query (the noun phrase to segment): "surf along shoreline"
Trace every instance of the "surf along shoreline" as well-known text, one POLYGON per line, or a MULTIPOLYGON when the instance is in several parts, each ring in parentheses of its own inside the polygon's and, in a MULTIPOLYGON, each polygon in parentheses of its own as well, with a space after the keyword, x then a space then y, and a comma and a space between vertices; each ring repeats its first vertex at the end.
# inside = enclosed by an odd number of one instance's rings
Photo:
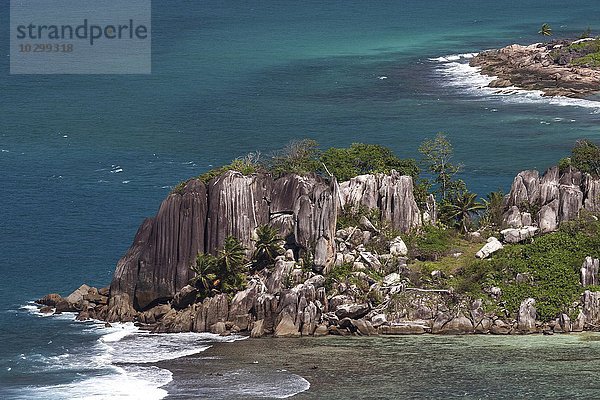
POLYGON ((478 67, 481 74, 495 78, 488 85, 492 88, 501 88, 516 87, 528 90, 537 90, 543 92, 543 96, 560 96, 576 98, 581 98, 597 93, 600 89, 600 39, 594 38, 587 38, 572 41, 568 40, 558 40, 547 43, 538 43, 526 45, 513 44, 502 48, 483 51, 473 57, 470 61, 471 66, 478 67))

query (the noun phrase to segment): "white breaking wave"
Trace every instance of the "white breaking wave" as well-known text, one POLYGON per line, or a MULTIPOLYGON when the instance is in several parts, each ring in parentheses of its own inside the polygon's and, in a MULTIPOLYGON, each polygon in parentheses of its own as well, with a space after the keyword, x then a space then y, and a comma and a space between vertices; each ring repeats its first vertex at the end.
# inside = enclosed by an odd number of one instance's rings
POLYGON ((39 387, 30 387, 20 391, 14 398, 19 399, 43 399, 52 400, 65 399, 88 400, 129 399, 160 400, 169 393, 161 387, 172 381, 172 373, 168 370, 155 367, 129 367, 125 368, 113 367, 113 374, 93 377, 67 384, 39 387))
MULTIPOLYGON (((55 355, 31 354, 21 354, 20 359, 27 363, 29 372, 70 374, 81 378, 69 383, 27 387, 9 391, 12 399, 33 399, 42 398, 50 400, 63 399, 161 399, 169 394, 164 388, 174 378, 169 370, 150 365, 157 362, 175 359, 203 352, 216 342, 229 342, 248 339, 239 335, 223 336, 206 333, 153 334, 141 330, 132 323, 114 323, 107 327, 103 321, 79 322, 82 334, 98 336, 95 342, 83 342, 81 346, 63 349, 67 352, 55 355)), ((224 398, 252 396, 275 398, 287 398, 310 388, 310 383, 300 376, 284 371, 271 372, 265 371, 236 370, 211 379, 222 380, 216 389, 224 398)), ((39 313, 38 307, 32 302, 20 308, 35 316, 53 315, 39 313)), ((74 313, 65 313, 54 317, 74 322, 74 313)))
POLYGON ((578 99, 561 96, 544 97, 542 91, 532 90, 525 90, 517 87, 497 88, 491 88, 487 85, 496 78, 480 74, 480 68, 470 66, 468 61, 478 53, 464 53, 466 54, 449 55, 436 58, 430 58, 429 60, 438 64, 435 69, 437 77, 441 78, 441 83, 458 91, 464 93, 474 96, 489 99, 498 99, 506 103, 517 104, 546 104, 558 106, 564 106, 579 107, 591 109, 593 113, 600 113, 600 102, 586 99, 578 99))

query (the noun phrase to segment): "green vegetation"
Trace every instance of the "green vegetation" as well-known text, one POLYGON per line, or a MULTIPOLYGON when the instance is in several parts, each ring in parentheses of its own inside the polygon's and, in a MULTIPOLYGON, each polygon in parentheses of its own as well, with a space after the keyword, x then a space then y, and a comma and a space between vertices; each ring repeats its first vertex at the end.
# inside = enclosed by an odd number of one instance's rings
POLYGON ((600 257, 600 223, 593 218, 584 218, 578 220, 564 223, 559 231, 539 237, 531 243, 508 246, 496 254, 489 260, 476 261, 466 266, 460 274, 463 278, 462 286, 456 289, 468 291, 485 290, 486 287, 497 286, 501 288, 503 293, 502 298, 508 311, 515 314, 518 310, 521 302, 528 297, 536 298, 536 307, 540 320, 547 321, 554 318, 561 312, 569 313, 572 303, 578 300, 583 290, 579 283, 579 270, 586 256, 600 257))
MULTIPOLYGON (((413 286, 430 289, 448 289, 459 298, 482 298, 489 311, 515 316, 524 298, 534 297, 539 320, 549 321, 561 313, 572 313, 582 291, 579 281, 579 270, 585 256, 600 257, 600 223, 596 217, 582 213, 579 219, 561 224, 559 231, 538 237, 525 243, 508 245, 485 260, 476 260, 475 253, 481 248, 483 240, 467 233, 473 229, 496 231, 501 229, 505 195, 499 191, 490 193, 480 202, 475 194, 468 191, 463 181, 455 178, 462 166, 453 162, 453 149, 445 134, 439 133, 435 138, 425 141, 419 149, 424 167, 433 179, 424 183, 423 187, 433 187, 438 195, 440 212, 438 225, 426 225, 408 234, 401 235, 408 247, 408 279, 413 286), (498 287, 503 291, 499 300, 489 294, 491 287, 498 287), (442 271, 432 276, 432 271, 442 271)), ((206 173, 200 178, 207 181, 232 168, 243 173, 267 172, 278 175, 290 172, 301 174, 331 174, 343 181, 359 174, 385 172, 394 169, 418 179, 419 170, 416 161, 399 159, 390 150, 380 146, 356 143, 347 148, 334 148, 321 152, 313 140, 303 140, 292 143, 265 163, 260 162, 257 155, 235 160, 229 165, 206 173)), ((246 260, 246 249, 235 238, 227 238, 222 249, 215 255, 199 254, 192 269, 196 275, 190 282, 200 290, 200 298, 219 293, 231 293, 244 287, 246 274, 269 268, 283 251, 282 240, 275 228, 260 225, 255 232, 255 249, 250 260, 246 260)), ((370 285, 382 280, 382 272, 368 267, 357 270, 349 263, 334 267, 326 276, 326 287, 329 294, 334 293, 338 286, 352 287, 359 299, 377 304, 381 301, 370 285)), ((337 229, 359 226, 361 218, 365 217, 379 230, 365 246, 365 250, 380 255, 389 251, 389 241, 400 234, 381 220, 380 210, 363 207, 349 207, 338 216, 337 229)), ((589 140, 580 140, 574 145, 570 156, 561 160, 559 166, 563 172, 572 167, 600 178, 600 147, 589 140)), ((313 257, 309 249, 300 252, 300 264, 309 272, 313 265, 313 257)), ((524 203, 519 205, 520 210, 536 215, 540 205, 524 203)), ((391 263, 397 263, 399 259, 390 257, 391 263)), ((174 190, 183 190, 184 182, 174 190)), ((398 264, 384 264, 395 268, 398 264)), ((424 197, 429 193, 424 189, 424 197)))
POLYGON ((276 229, 268 225, 262 225, 257 228, 256 231, 255 249, 252 258, 252 270, 260 270, 270 265, 274 262, 275 258, 283 253, 283 249, 282 245, 283 241, 276 229))
POLYGON ((357 206, 359 207, 348 207, 342 210, 337 219, 336 229, 344 229, 359 226, 360 222, 360 219, 364 216, 376 226, 379 224, 380 218, 380 210, 376 208, 370 209, 362 205, 357 206))
POLYGON ((550 25, 546 23, 543 23, 538 33, 539 34, 547 37, 552 35, 552 30, 550 25))
POLYGON ((555 62, 559 61, 564 55, 571 65, 577 66, 596 67, 600 67, 600 39, 595 39, 593 40, 588 40, 577 43, 573 43, 563 48, 552 51, 552 56, 555 62))
POLYGON ((591 38, 592 36, 592 31, 591 27, 587 27, 578 37, 578 39, 584 39, 591 38))
POLYGON ((248 270, 248 264, 245 254, 245 249, 241 243, 235 237, 227 237, 223 247, 216 256, 202 253, 198 254, 196 261, 190 268, 195 273, 195 277, 190 280, 190 284, 196 287, 199 291, 199 297, 202 299, 211 296, 216 293, 223 293, 232 294, 243 289, 246 279, 246 273, 248 270))
MULTIPOLYGON (((234 170, 246 175, 257 173, 269 173, 276 177, 289 173, 304 175, 317 174, 328 178, 332 174, 340 183, 360 174, 377 173, 388 173, 393 169, 403 175, 409 175, 415 179, 415 188, 424 192, 422 197, 426 197, 426 186, 418 184, 417 179, 420 171, 417 162, 413 159, 402 159, 398 157, 389 149, 380 145, 357 143, 353 143, 349 148, 330 148, 322 152, 319 148, 318 143, 311 139, 291 141, 287 146, 276 152, 265 161, 261 160, 260 153, 249 153, 246 157, 234 159, 230 164, 215 168, 199 176, 198 179, 206 183, 230 170, 234 170)), ((172 193, 181 193, 189 180, 180 183, 173 189, 172 193)))
POLYGON ((485 210, 479 221, 480 227, 497 228, 501 227, 502 223, 502 219, 504 208, 504 195, 500 190, 495 192, 490 192, 483 201, 484 208, 485 210))
POLYGON ((286 147, 278 152, 273 156, 267 169, 277 177, 286 173, 294 173, 300 175, 305 175, 318 172, 321 168, 319 161, 320 151, 317 142, 311 139, 302 139, 304 140, 292 141, 286 147))
POLYGON ((453 153, 453 147, 447 138, 446 134, 441 132, 433 139, 424 141, 419 148, 419 152, 424 156, 422 161, 425 166, 427 171, 434 175, 434 181, 437 186, 436 192, 439 194, 441 200, 447 200, 467 189, 462 180, 454 179, 455 175, 459 173, 462 169, 462 165, 452 163, 453 153))
POLYGON ((596 67, 600 67, 600 52, 589 54, 588 55, 574 59, 571 61, 571 65, 578 66, 596 67))
POLYGON ((600 147, 594 143, 588 140, 578 140, 572 150, 571 161, 571 165, 582 172, 589 173, 597 177, 600 176, 600 147))
POLYGON ((409 257, 423 261, 438 261, 443 257, 450 254, 456 237, 456 231, 441 227, 430 225, 425 225, 422 229, 407 236, 406 242, 409 252, 409 257))
POLYGON ((476 201, 477 194, 465 191, 461 193, 454 195, 450 201, 443 203, 443 208, 442 212, 444 215, 446 221, 451 221, 458 227, 461 232, 466 233, 468 232, 472 222, 472 217, 480 210, 485 209, 485 205, 476 201))
POLYGON ((392 169, 398 172, 402 175, 408 175, 414 178, 418 177, 420 171, 416 161, 413 159, 400 159, 389 149, 380 145, 358 143, 354 143, 348 148, 331 148, 325 151, 321 156, 320 160, 335 177, 340 181, 346 181, 356 176, 364 174, 385 173, 389 173, 392 169))
POLYGON ((199 176, 200 180, 206 183, 228 171, 233 170, 241 173, 244 175, 248 175, 259 172, 264 171, 264 166, 260 162, 258 153, 251 153, 246 156, 247 157, 234 159, 230 164, 213 169, 199 176))

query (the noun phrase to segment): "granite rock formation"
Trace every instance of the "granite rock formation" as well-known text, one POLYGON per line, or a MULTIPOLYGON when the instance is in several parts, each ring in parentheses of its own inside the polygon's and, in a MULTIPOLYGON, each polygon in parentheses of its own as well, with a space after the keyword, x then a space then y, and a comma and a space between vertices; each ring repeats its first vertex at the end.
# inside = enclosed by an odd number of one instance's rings
POLYGON ((562 47, 566 47, 569 43, 560 43, 542 44, 538 43, 527 46, 515 44, 499 49, 485 51, 480 53, 471 60, 470 65, 479 67, 481 73, 495 78, 488 86, 497 88, 516 87, 531 90, 539 90, 548 96, 556 96, 581 97, 597 92, 600 88, 600 70, 583 66, 574 66, 569 64, 570 60, 556 56, 562 47))
POLYGON ((267 224, 276 227, 285 239, 287 248, 295 257, 307 253, 312 256, 315 272, 324 273, 335 261, 336 248, 335 237, 337 216, 346 200, 351 204, 364 204, 374 207, 382 207, 382 218, 389 220, 393 226, 405 232, 421 224, 421 216, 413 195, 412 178, 392 172, 388 175, 366 175, 351 183, 342 184, 342 191, 334 179, 327 180, 318 176, 299 176, 291 173, 274 180, 270 174, 256 174, 245 176, 235 171, 228 171, 206 184, 197 179, 190 180, 163 201, 156 216, 145 220, 138 230, 132 246, 118 263, 111 285, 108 312, 108 321, 131 321, 137 313, 170 301, 192 278, 189 267, 199 252, 215 254, 229 235, 240 240, 250 254, 253 248, 253 237, 256 227, 267 224), (357 194, 354 188, 359 181, 374 185, 357 194))
POLYGON ((600 180, 571 168, 560 173, 558 166, 550 167, 541 177, 538 171, 528 170, 520 172, 513 181, 510 192, 506 198, 503 220, 504 226, 508 228, 523 228, 531 226, 537 226, 541 234, 557 230, 560 223, 577 218, 581 209, 597 212, 600 201, 598 195, 600 187, 600 180))

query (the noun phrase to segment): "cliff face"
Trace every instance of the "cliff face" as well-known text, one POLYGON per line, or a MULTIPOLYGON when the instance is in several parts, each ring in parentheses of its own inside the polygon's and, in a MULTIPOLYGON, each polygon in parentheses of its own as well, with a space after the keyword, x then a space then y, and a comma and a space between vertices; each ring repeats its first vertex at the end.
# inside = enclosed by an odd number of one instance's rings
POLYGON ((600 180, 595 179, 588 174, 583 174, 576 170, 570 169, 561 173, 556 166, 548 169, 541 177, 538 171, 532 170, 521 171, 515 178, 506 201, 506 207, 503 220, 505 226, 515 228, 532 225, 537 225, 542 233, 555 231, 561 222, 572 220, 578 216, 581 209, 585 209, 592 212, 598 212, 600 208, 600 180))
POLYGON ((361 175, 341 184, 340 188, 343 202, 351 207, 363 206, 369 209, 376 208, 381 211, 381 219, 389 221, 393 228, 405 233, 416 227, 420 226, 422 222, 422 216, 413 195, 413 182, 411 177, 401 175, 393 171, 388 175, 383 174, 371 175, 361 175))
POLYGON ((191 278, 190 266, 199 252, 216 254, 228 236, 236 236, 251 254, 253 247, 252 235, 259 225, 269 224, 278 228, 288 247, 299 253, 308 252, 312 254, 316 271, 322 272, 335 261, 335 232, 338 212, 341 206, 340 199, 344 199, 353 204, 364 204, 382 209, 382 218, 388 219, 396 228, 405 231, 421 224, 421 217, 412 194, 412 179, 398 174, 359 177, 354 183, 342 184, 341 194, 336 180, 329 182, 317 176, 305 177, 290 174, 275 180, 268 174, 246 176, 234 171, 229 171, 206 184, 198 180, 190 180, 180 193, 172 193, 162 203, 156 216, 145 220, 139 229, 131 247, 118 263, 111 285, 107 320, 112 321, 127 321, 133 319, 136 313, 172 298, 191 278), (372 184, 362 195, 352 194, 364 179, 372 184))
POLYGON ((135 313, 134 309, 143 309, 162 299, 170 298, 190 280, 191 274, 189 267, 199 251, 205 251, 205 232, 207 209, 207 188, 200 180, 191 180, 184 186, 182 194, 176 193, 170 194, 162 203, 156 216, 145 220, 135 236, 134 242, 123 258, 119 260, 111 285, 111 294, 109 302, 109 320, 130 320, 135 313))

